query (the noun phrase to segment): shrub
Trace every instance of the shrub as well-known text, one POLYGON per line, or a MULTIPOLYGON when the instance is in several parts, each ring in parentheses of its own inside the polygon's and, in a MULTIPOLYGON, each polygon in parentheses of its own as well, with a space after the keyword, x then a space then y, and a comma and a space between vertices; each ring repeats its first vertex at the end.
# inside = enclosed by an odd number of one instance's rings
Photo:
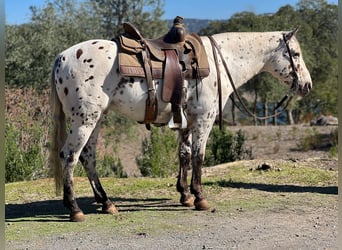
POLYGON ((337 157, 338 153, 338 128, 337 128, 331 132, 330 135, 331 148, 329 150, 329 156, 332 157, 337 157))
POLYGON ((49 107, 48 90, 43 90, 39 92, 32 88, 14 89, 5 89, 6 102, 5 127, 5 182, 11 182, 35 179, 43 177, 47 177, 48 173, 47 165, 48 143, 49 140, 48 133, 50 121, 49 120, 49 107))
MULTIPOLYGON (((119 158, 115 158, 111 156, 107 155, 103 155, 103 158, 99 157, 97 158, 96 167, 96 171, 98 175, 99 178, 106 177, 110 177, 127 178, 127 174, 123 169, 123 167, 119 158)), ((74 171, 74 176, 82 177, 86 177, 86 173, 83 167, 80 163, 78 163, 74 171)))
POLYGON ((45 151, 46 151, 46 146, 44 142, 41 129, 37 126, 24 126, 22 130, 10 123, 6 121, 5 134, 6 143, 5 144, 5 182, 11 182, 36 179, 47 175, 45 151))
POLYGON ((240 130, 234 135, 233 133, 225 129, 221 131, 216 125, 212 131, 208 141, 206 152, 206 157, 204 163, 205 166, 210 166, 219 164, 223 163, 232 162, 237 160, 248 159, 252 159, 252 150, 245 147, 245 143, 246 137, 244 133, 240 130))
POLYGON ((305 131, 305 135, 303 137, 297 144, 297 149, 302 151, 317 150, 328 150, 331 157, 333 157, 337 156, 338 142, 338 129, 333 130, 330 134, 320 134, 317 130, 317 128, 313 127, 312 129, 308 129, 305 131))
POLYGON ((150 138, 143 138, 141 150, 142 155, 136 158, 137 164, 143 176, 160 177, 165 177, 173 175, 177 171, 178 165, 178 160, 177 139, 174 132, 171 130, 163 128, 151 127, 150 138))
POLYGON ((308 151, 313 149, 317 149, 320 143, 320 136, 316 128, 312 128, 314 129, 307 129, 306 128, 304 137, 297 143, 297 148, 302 151, 308 151))
POLYGON ((104 155, 103 158, 98 161, 97 170, 99 176, 102 177, 112 177, 110 176, 121 178, 126 178, 127 176, 126 172, 123 169, 123 167, 120 158, 116 157, 116 158, 113 157, 108 155, 104 155))

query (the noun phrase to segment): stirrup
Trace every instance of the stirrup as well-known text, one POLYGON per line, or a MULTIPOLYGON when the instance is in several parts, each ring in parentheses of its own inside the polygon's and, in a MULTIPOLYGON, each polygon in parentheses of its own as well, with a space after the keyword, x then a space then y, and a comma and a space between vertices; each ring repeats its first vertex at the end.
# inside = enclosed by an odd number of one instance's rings
POLYGON ((180 110, 181 119, 181 123, 176 123, 174 122, 174 118, 173 113, 170 120, 168 124, 169 128, 174 129, 183 129, 187 127, 187 120, 184 114, 183 109, 182 107, 180 110))

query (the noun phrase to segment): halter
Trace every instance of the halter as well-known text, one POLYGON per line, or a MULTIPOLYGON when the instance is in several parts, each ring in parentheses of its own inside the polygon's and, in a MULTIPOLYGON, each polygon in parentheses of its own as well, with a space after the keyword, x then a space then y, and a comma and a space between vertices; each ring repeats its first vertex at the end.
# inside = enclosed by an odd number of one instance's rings
MULTIPOLYGON (((260 117, 253 113, 247 108, 238 92, 231 75, 226 62, 222 53, 217 43, 212 36, 208 36, 212 46, 212 50, 214 58, 216 68, 218 85, 219 103, 219 126, 221 130, 222 128, 222 96, 221 81, 219 67, 217 57, 215 50, 216 49, 222 61, 224 67, 229 79, 234 92, 246 112, 255 119, 264 120, 275 117, 281 114, 282 110, 272 115, 260 117)), ((287 51, 289 55, 290 64, 292 69, 291 73, 293 80, 289 93, 284 96, 277 105, 274 109, 274 111, 281 107, 287 98, 288 100, 283 109, 286 109, 299 87, 297 70, 294 63, 290 48, 288 43, 291 37, 287 38, 285 34, 283 34, 283 40, 286 46, 287 51)), ((234 106, 235 103, 231 97, 232 101, 234 106)), ((240 111, 242 110, 237 106, 240 111)))

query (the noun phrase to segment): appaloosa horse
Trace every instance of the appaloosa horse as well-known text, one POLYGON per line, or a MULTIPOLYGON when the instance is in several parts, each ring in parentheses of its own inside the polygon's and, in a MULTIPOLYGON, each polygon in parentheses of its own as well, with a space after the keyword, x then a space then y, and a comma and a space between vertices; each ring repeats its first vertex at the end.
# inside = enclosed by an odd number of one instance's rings
MULTIPOLYGON (((52 148, 50 156, 51 164, 55 170, 56 189, 63 187, 64 194, 63 198, 64 204, 70 211, 70 221, 83 221, 85 216, 77 204, 73 184, 73 174, 76 163, 80 160, 84 167, 95 195, 96 201, 103 204, 103 212, 112 214, 117 212, 115 205, 110 201, 101 185, 95 169, 96 153, 96 146, 101 118, 111 109, 130 119, 140 122, 144 121, 145 105, 148 94, 146 79, 142 78, 122 77, 118 69, 118 48, 116 42, 98 39, 83 42, 69 48, 58 55, 52 70, 52 108, 54 124, 52 135, 52 148), (66 126, 66 116, 70 122, 66 126)), ((183 82, 186 90, 186 106, 187 128, 179 130, 179 155, 180 167, 177 185, 177 189, 181 195, 180 202, 186 206, 194 206, 199 210, 205 210, 210 207, 203 193, 201 182, 201 171, 207 140, 218 112, 219 102, 217 71, 222 81, 222 103, 225 104, 233 89, 224 65, 226 63, 237 88, 262 71, 267 71, 290 87, 297 94, 304 96, 309 92, 312 86, 311 78, 304 62, 299 44, 293 32, 262 32, 228 33, 215 34, 211 38, 218 44, 214 49, 209 37, 201 37, 205 47, 210 66, 210 75, 200 81, 192 80, 183 82), (192 164, 192 174, 190 191, 187 182, 187 172, 192 164), (216 67, 214 57, 217 57, 219 71, 216 67)), ((158 114, 154 124, 167 124, 171 117, 171 104, 160 101, 161 88, 163 80, 156 81, 158 104, 158 114)))

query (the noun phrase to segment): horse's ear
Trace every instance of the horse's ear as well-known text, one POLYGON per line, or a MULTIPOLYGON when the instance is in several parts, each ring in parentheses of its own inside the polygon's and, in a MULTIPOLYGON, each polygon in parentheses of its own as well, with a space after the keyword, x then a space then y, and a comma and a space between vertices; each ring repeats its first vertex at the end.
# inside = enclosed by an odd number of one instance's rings
POLYGON ((300 27, 296 27, 296 28, 289 32, 286 36, 286 40, 288 41, 289 40, 298 32, 299 28, 300 27))

